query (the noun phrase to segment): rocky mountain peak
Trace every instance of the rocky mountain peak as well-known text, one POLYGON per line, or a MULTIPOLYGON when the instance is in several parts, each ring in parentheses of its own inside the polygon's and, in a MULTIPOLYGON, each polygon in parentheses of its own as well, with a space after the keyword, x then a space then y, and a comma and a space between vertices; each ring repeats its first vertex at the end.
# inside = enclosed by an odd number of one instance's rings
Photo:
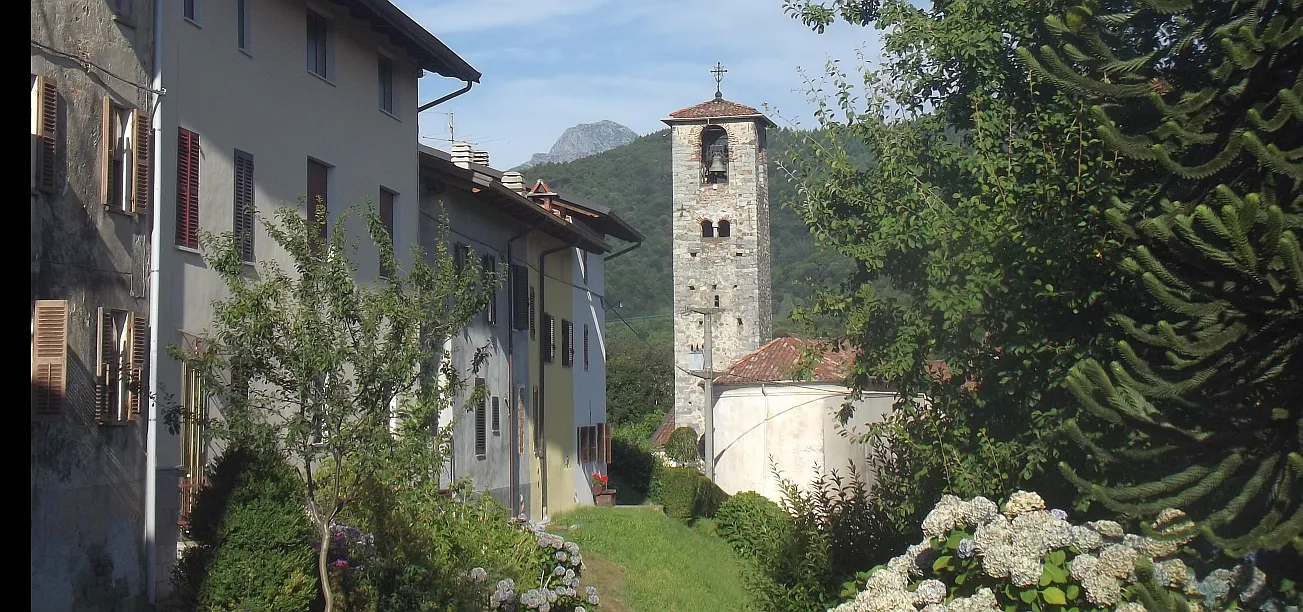
POLYGON ((609 120, 603 120, 593 123, 579 124, 566 129, 553 145, 548 153, 537 153, 527 162, 512 169, 521 171, 542 163, 562 163, 597 154, 613 148, 633 142, 638 135, 627 127, 609 120))

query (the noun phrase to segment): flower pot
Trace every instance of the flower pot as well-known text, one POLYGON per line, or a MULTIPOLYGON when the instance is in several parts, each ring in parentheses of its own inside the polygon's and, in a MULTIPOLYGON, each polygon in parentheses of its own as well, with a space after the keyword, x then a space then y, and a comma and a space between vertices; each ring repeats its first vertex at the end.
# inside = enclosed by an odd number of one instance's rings
POLYGON ((601 484, 592 484, 592 492, 595 499, 602 494, 605 490, 605 485, 601 484))

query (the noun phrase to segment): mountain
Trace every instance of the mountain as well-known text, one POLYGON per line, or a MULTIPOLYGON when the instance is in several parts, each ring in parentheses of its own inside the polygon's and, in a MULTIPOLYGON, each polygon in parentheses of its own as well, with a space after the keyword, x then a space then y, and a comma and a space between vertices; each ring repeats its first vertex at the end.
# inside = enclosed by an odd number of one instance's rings
POLYGON ((535 153, 529 161, 512 169, 519 171, 544 163, 563 163, 597 154, 632 142, 638 138, 637 134, 627 127, 609 120, 603 120, 595 123, 581 124, 568 128, 555 142, 548 153, 535 153))
MULTIPOLYGON (((543 163, 526 170, 528 184, 540 178, 558 192, 607 205, 647 237, 643 245, 608 262, 606 274, 606 307, 622 305, 620 312, 625 318, 668 316, 672 303, 670 137, 668 129, 640 137, 628 144, 568 163, 543 163)), ((850 277, 855 269, 850 261, 837 253, 819 250, 804 224, 790 207, 796 196, 795 189, 775 165, 787 157, 791 148, 799 144, 802 133, 781 128, 769 131, 769 171, 774 314, 778 320, 787 316, 793 306, 807 302, 818 287, 829 287, 850 277)), ((614 243, 617 252, 626 246, 614 243)))

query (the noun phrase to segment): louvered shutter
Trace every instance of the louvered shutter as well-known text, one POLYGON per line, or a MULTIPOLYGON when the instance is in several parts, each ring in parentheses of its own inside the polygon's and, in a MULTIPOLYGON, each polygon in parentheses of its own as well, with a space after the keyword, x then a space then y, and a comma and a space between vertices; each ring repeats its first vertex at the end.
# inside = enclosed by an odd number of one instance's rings
POLYGON ((40 118, 38 135, 40 139, 40 178, 37 184, 42 192, 53 193, 57 186, 58 103, 58 89, 56 80, 46 77, 38 77, 38 97, 40 118))
POLYGON ((151 178, 151 172, 152 130, 149 117, 138 110, 133 112, 132 122, 135 129, 133 158, 134 166, 132 200, 132 212, 139 214, 147 214, 152 193, 151 178))
POLYGON ((610 424, 602 423, 599 426, 601 451, 598 454, 598 460, 602 461, 608 464, 612 462, 612 430, 609 425, 610 424))
POLYGON ((176 242, 179 246, 198 249, 199 219, 199 198, 200 140, 199 135, 180 127, 178 134, 176 242))
POLYGON ((122 415, 118 414, 118 368, 120 361, 119 347, 113 311, 100 306, 98 310, 97 356, 94 389, 95 417, 100 424, 111 424, 120 420, 122 415))
POLYGON ((513 264, 511 268, 512 328, 516 330, 524 330, 529 327, 528 270, 524 265, 513 264))
POLYGON ((586 440, 587 428, 583 426, 577 427, 578 441, 578 458, 580 462, 588 461, 587 456, 586 440))
POLYGON ((129 371, 130 377, 128 411, 126 418, 133 421, 138 419, 142 406, 146 401, 148 390, 146 379, 148 371, 149 339, 148 319, 146 315, 133 312, 130 316, 130 334, 129 371))
POLYGON ((543 418, 539 394, 539 388, 535 385, 532 389, 532 400, 533 422, 534 429, 533 434, 534 451, 537 456, 542 456, 543 426, 543 418))
POLYGON ((316 227, 320 243, 324 245, 328 239, 328 220, 324 219, 328 212, 328 168, 323 164, 314 160, 308 160, 308 166, 307 179, 308 217, 310 224, 316 227))
POLYGON ((113 135, 113 104, 110 98, 106 96, 102 101, 100 158, 102 163, 101 174, 101 203, 106 206, 112 206, 117 203, 112 201, 113 161, 113 150, 116 144, 113 135))
POLYGON ((33 418, 57 417, 60 413, 66 390, 67 327, 68 306, 66 300, 37 300, 34 309, 34 331, 33 335, 34 353, 33 374, 31 384, 33 418))
POLYGON ((495 435, 500 435, 501 431, 500 397, 495 396, 491 398, 492 415, 491 413, 492 425, 492 430, 495 435))
POLYGON ((240 249, 242 259, 247 262, 254 261, 254 240, 255 218, 254 189, 254 161, 252 155, 236 149, 235 154, 235 176, 233 233, 240 249))

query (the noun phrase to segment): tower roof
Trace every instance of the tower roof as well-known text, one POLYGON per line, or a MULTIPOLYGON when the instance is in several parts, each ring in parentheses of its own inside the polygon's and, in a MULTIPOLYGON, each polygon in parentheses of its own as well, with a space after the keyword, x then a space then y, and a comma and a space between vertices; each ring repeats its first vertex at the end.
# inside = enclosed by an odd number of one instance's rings
POLYGON ((677 122, 687 122, 705 119, 725 118, 738 119, 752 119, 757 120, 770 127, 776 125, 762 113, 755 108, 727 100, 720 97, 716 98, 670 113, 669 117, 661 121, 670 124, 677 122))

